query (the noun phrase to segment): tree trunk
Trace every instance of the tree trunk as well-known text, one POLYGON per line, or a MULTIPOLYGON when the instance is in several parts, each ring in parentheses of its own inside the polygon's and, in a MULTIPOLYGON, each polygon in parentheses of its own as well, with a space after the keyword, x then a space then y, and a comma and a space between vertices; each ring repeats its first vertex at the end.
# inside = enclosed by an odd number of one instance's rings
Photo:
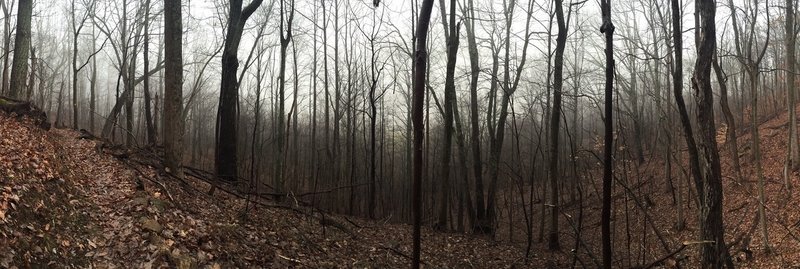
MULTIPOLYGON (((756 30, 756 21, 755 19, 758 15, 758 1, 752 1, 754 11, 751 15, 754 19, 750 23, 748 28, 744 29, 740 29, 736 19, 737 13, 732 0, 728 0, 728 4, 731 11, 731 18, 733 22, 734 37, 736 46, 737 58, 748 76, 751 96, 751 124, 752 150, 753 164, 755 168, 758 181, 758 195, 759 203, 758 212, 762 235, 764 241, 763 243, 767 252, 771 252, 767 227, 767 221, 765 216, 764 177, 761 161, 758 113, 758 94, 757 90, 759 81, 760 72, 759 68, 768 47, 770 39, 770 28, 768 27, 766 31, 766 40, 763 47, 755 52, 753 46, 757 43, 753 34, 756 30), (743 41, 742 36, 748 36, 743 41), (745 29, 749 34, 743 33, 745 29)), ((769 19, 769 8, 767 3, 766 14, 767 19, 769 19)))
POLYGON ((733 163, 735 176, 738 182, 743 182, 743 178, 738 150, 737 132, 735 120, 731 111, 728 101, 728 97, 727 78, 719 63, 719 59, 715 53, 713 63, 713 67, 720 89, 720 103, 725 122, 727 126, 727 130, 726 137, 733 163))
POLYGON ((762 237, 766 252, 770 253, 771 249, 767 227, 768 224, 766 219, 765 210, 765 182, 762 164, 762 158, 760 150, 760 142, 758 112, 758 99, 757 84, 759 80, 759 71, 756 69, 751 69, 747 71, 750 78, 751 102, 751 116, 752 152, 753 164, 756 170, 756 175, 758 182, 758 199, 759 203, 758 208, 759 224, 761 229, 762 237))
POLYGON ((422 148, 424 135, 423 114, 426 74, 427 48, 427 37, 431 14, 433 6, 433 0, 423 0, 420 12, 416 31, 417 43, 414 58, 414 66, 413 97, 412 120, 414 127, 414 158, 412 199, 414 204, 412 206, 414 214, 412 268, 416 269, 420 268, 421 240, 421 211, 422 207, 421 202, 421 187, 423 155, 422 148))
POLYGON ((55 120, 53 125, 57 128, 61 126, 62 112, 63 99, 64 85, 65 85, 63 79, 60 84, 60 86, 57 99, 57 104, 56 115, 55 120))
POLYGON ((238 48, 241 40, 243 28, 246 21, 261 4, 263 0, 254 0, 242 10, 242 0, 231 0, 229 10, 229 18, 222 57, 222 74, 216 132, 216 173, 218 177, 228 181, 238 181, 237 133, 238 105, 238 90, 239 86, 236 80, 238 65, 238 48))
MULTIPOLYGON (((725 264, 732 266, 724 238, 723 209, 723 192, 719 153, 716 142, 716 130, 714 120, 713 90, 711 84, 710 75, 713 58, 716 50, 716 35, 715 22, 716 4, 714 0, 698 0, 696 4, 696 9, 699 14, 699 21, 697 21, 697 57, 692 81, 697 109, 697 119, 700 136, 700 159, 704 160, 701 173, 703 177, 697 185, 703 187, 697 189, 701 202, 699 222, 700 226, 700 239, 715 242, 708 244, 703 244, 702 255, 702 263, 704 268, 722 268, 725 264)), ((676 37, 680 36, 681 32, 677 30, 676 37)))
MULTIPOLYGON (((89 112, 89 130, 94 133, 96 130, 95 120, 96 108, 96 97, 97 75, 97 64, 96 57, 92 57, 92 69, 90 83, 90 89, 89 112)), ((92 51, 97 51, 96 44, 95 32, 95 28, 93 26, 92 39, 92 51)))
POLYGON ((75 0, 70 1, 71 7, 71 11, 72 41, 72 98, 72 110, 73 114, 72 121, 72 129, 77 130, 78 128, 79 115, 78 106, 78 74, 79 72, 77 60, 78 50, 78 39, 80 35, 80 31, 83 27, 82 20, 80 26, 77 25, 76 17, 75 0))
MULTIPOLYGON (((143 88, 144 98, 144 109, 146 128, 146 135, 148 144, 152 145, 156 145, 156 138, 155 127, 153 121, 151 105, 152 100, 150 92, 150 79, 148 74, 144 74, 143 88)), ((147 0, 145 4, 146 6, 145 10, 144 27, 143 62, 144 70, 149 70, 149 51, 150 35, 149 31, 150 19, 150 0, 147 0)), ((182 83, 182 74, 180 79, 182 83)), ((177 83, 172 85, 177 86, 177 83)))
POLYGON ((611 225, 611 191, 613 179, 613 91, 614 65, 614 56, 613 35, 615 27, 611 19, 611 7, 610 0, 601 1, 602 23, 600 30, 604 35, 606 40, 605 47, 605 72, 604 129, 604 161, 603 184, 602 192, 603 198, 603 203, 601 215, 601 223, 603 264, 603 268, 608 269, 612 268, 611 225))
MULTIPOLYGON (((448 222, 447 218, 448 216, 450 185, 450 165, 452 153, 453 123, 453 116, 455 93, 455 83, 454 81, 458 47, 459 43, 459 29, 460 23, 456 25, 456 16, 455 12, 456 0, 450 0, 449 25, 443 20, 443 24, 447 41, 447 59, 446 74, 444 92, 444 113, 443 117, 444 121, 443 144, 441 166, 441 179, 438 218, 435 228, 439 230, 446 230, 448 222)), ((443 1, 439 2, 444 15, 444 8, 443 1)))
POLYGON ((562 0, 555 0, 555 10, 559 32, 556 39, 556 47, 554 63, 553 98, 553 104, 551 112, 550 141, 550 159, 548 160, 550 188, 550 207, 551 205, 550 227, 548 239, 548 247, 551 251, 560 249, 558 229, 558 217, 559 211, 558 207, 559 201, 558 185, 559 173, 558 167, 559 153, 559 131, 561 111, 562 92, 563 82, 563 58, 566 43, 567 31, 567 27, 564 16, 562 0))
POLYGON ((477 45, 474 26, 475 16, 473 0, 468 0, 468 7, 465 16, 465 24, 466 28, 471 71, 470 90, 470 117, 472 153, 472 165, 475 183, 475 222, 473 222, 473 232, 478 233, 483 233, 491 228, 481 221, 485 219, 485 214, 483 183, 483 171, 482 167, 480 129, 478 108, 477 85, 480 73, 479 58, 479 51, 477 45))
POLYGON ((9 76, 10 72, 9 65, 9 61, 11 58, 12 49, 11 44, 11 21, 10 19, 12 15, 11 6, 10 8, 6 1, 0 1, 0 3, 2 6, 4 17, 4 24, 3 47, 4 49, 3 58, 2 89, 2 94, 8 94, 10 85, 9 76))
POLYGON ((164 124, 165 165, 171 171, 167 171, 181 178, 183 177, 182 165, 183 157, 183 135, 184 131, 182 86, 183 82, 182 35, 182 13, 180 0, 165 1, 164 12, 165 20, 164 24, 165 75, 165 84, 163 117, 164 121, 169 124, 164 124))
POLYGON ((20 99, 24 89, 28 74, 28 61, 31 44, 31 20, 33 5, 33 0, 19 0, 17 19, 16 33, 14 49, 14 55, 11 73, 10 84, 10 97, 20 99))
MULTIPOLYGON (((787 70, 786 72, 787 80, 786 84, 787 88, 787 103, 789 115, 789 141, 787 144, 789 154, 786 155, 789 157, 788 164, 791 171, 796 170, 800 164, 800 145, 798 145, 798 138, 796 106, 796 41, 795 18, 796 13, 794 5, 795 0, 786 0, 786 27, 785 31, 786 39, 786 56, 787 70)), ((789 193, 791 196, 792 190, 791 176, 785 176, 786 186, 789 193)), ((789 175, 793 173, 786 173, 789 175)))
POLYGON ((292 22, 294 14, 294 4, 293 0, 290 3, 288 20, 286 22, 285 37, 284 34, 284 14, 286 11, 284 8, 284 0, 281 0, 280 5, 281 18, 279 36, 280 34, 280 56, 278 80, 278 98, 277 103, 278 109, 276 142, 277 154, 277 160, 275 170, 275 192, 279 194, 284 193, 284 160, 286 156, 285 149, 286 132, 284 128, 284 123, 285 107, 284 103, 285 87, 286 82, 285 77, 285 70, 287 54, 287 49, 289 44, 292 40, 292 22))

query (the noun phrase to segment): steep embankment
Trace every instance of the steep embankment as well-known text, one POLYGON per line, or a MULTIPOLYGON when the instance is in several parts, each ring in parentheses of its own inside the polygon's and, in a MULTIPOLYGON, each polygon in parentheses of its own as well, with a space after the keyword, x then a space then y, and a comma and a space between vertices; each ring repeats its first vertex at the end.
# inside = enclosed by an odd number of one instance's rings
MULTIPOLYGON (((410 227, 321 214, 309 208, 277 205, 262 200, 263 205, 250 209, 244 219, 245 200, 217 190, 215 195, 206 194, 209 184, 188 176, 187 185, 182 184, 143 162, 135 160, 134 154, 109 155, 97 146, 98 141, 79 139, 80 133, 68 130, 43 130, 24 120, 20 122, 0 112, 0 268, 55 267, 83 268, 88 267, 110 268, 119 267, 152 268, 168 267, 189 268, 274 268, 297 267, 315 268, 348 267, 369 268, 408 267, 410 252, 410 227)), ((481 268, 499 268, 521 265, 523 251, 517 248, 463 235, 433 233, 424 229, 423 260, 434 267, 481 268)))
MULTIPOLYGON (((654 268, 699 268, 698 213, 694 184, 689 177, 688 155, 681 136, 675 136, 672 145, 671 172, 667 175, 664 151, 656 144, 657 150, 647 153, 645 162, 639 166, 623 145, 617 144, 612 219, 612 240, 615 268, 643 267, 654 264, 654 268), (678 224, 679 208, 685 220, 682 230, 678 224), (691 243, 682 248, 684 242, 691 243)), ((718 138, 723 178, 725 238, 737 268, 800 268, 800 210, 796 209, 800 201, 800 175, 797 170, 789 173, 794 190, 792 194, 787 190, 784 179, 784 165, 787 152, 788 130, 788 112, 782 111, 759 125, 760 144, 765 182, 765 211, 771 252, 767 251, 759 224, 758 213, 758 181, 753 163, 751 133, 747 129, 738 136, 738 153, 742 161, 743 180, 736 179, 730 150, 724 140, 724 128, 720 128, 718 138)), ((568 192, 576 188, 568 184, 562 191, 561 246, 577 247, 577 256, 566 253, 555 260, 558 267, 570 267, 573 262, 591 267, 599 266, 601 251, 600 215, 602 202, 600 196, 602 178, 598 162, 593 168, 578 168, 583 194, 572 200, 568 192)), ((517 234, 524 235, 525 220, 519 211, 523 204, 519 197, 521 191, 527 197, 530 191, 528 186, 523 190, 514 189, 503 194, 510 196, 514 210, 513 228, 517 234)), ((533 230, 535 235, 540 232, 543 217, 541 213, 542 201, 538 187, 534 196, 533 230)), ((508 205, 499 211, 507 217, 500 217, 500 238, 505 240, 509 233, 508 205)), ((525 238, 518 236, 510 240, 512 244, 525 245, 525 238)), ((531 204, 526 197, 525 206, 531 204)))

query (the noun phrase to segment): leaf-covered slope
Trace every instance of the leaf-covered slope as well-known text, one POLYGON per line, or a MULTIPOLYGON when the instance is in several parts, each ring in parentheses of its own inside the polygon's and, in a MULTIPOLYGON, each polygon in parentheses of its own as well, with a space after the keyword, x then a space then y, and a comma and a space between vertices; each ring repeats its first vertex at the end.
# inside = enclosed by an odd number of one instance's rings
MULTIPOLYGON (((100 150, 96 141, 79 139, 79 132, 67 130, 43 131, 26 122, 19 122, 0 113, 0 183, 0 268, 54 267, 79 268, 89 267, 110 268, 284 268, 289 267, 312 268, 389 268, 408 267, 410 252, 410 226, 367 221, 340 216, 323 215, 309 208, 274 204, 262 200, 244 216, 245 200, 220 191, 208 196, 209 185, 203 181, 188 177, 186 186, 143 162, 121 160, 100 150)), ((460 234, 442 234, 424 230, 423 262, 434 267, 463 268, 501 268, 521 265, 523 250, 460 234)), ((545 256, 537 256, 540 264, 545 256)))

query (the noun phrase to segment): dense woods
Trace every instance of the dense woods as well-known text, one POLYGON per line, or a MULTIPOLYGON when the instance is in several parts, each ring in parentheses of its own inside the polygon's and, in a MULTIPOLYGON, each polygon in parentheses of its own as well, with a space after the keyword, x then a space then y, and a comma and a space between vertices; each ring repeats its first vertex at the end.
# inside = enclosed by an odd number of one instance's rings
POLYGON ((203 173, 210 183, 202 192, 213 196, 220 188, 248 200, 242 215, 252 214, 251 205, 303 206, 321 213, 360 217, 377 224, 413 224, 413 252, 404 256, 416 269, 425 264, 425 232, 466 234, 519 248, 519 263, 528 266, 624 268, 722 268, 771 266, 796 266, 797 221, 791 206, 800 164, 797 119, 797 4, 795 0, 595 1, 563 0, 439 0, 385 1, 309 0, 146 0, 2 0, 2 109, 9 113, 25 114, 20 109, 43 111, 55 128, 79 130, 110 145, 127 149, 153 149, 169 177, 188 187, 187 178, 203 173))

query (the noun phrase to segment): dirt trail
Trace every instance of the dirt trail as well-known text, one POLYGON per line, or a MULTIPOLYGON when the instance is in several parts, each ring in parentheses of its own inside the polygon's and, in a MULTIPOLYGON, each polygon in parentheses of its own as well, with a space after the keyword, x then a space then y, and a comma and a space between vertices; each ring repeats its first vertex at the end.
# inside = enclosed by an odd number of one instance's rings
POLYGON ((82 192, 82 199, 78 200, 83 209, 87 212, 90 218, 87 228, 89 232, 86 236, 86 244, 89 249, 85 256, 91 259, 91 266, 102 268, 124 267, 144 263, 141 256, 126 250, 133 250, 129 244, 138 245, 142 238, 134 230, 133 226, 136 222, 131 215, 132 203, 136 195, 133 173, 117 161, 95 150, 95 142, 88 140, 77 139, 74 132, 63 130, 53 130, 52 135, 55 141, 58 154, 62 156, 63 164, 72 174, 68 176, 77 185, 82 187, 76 188, 82 192))

